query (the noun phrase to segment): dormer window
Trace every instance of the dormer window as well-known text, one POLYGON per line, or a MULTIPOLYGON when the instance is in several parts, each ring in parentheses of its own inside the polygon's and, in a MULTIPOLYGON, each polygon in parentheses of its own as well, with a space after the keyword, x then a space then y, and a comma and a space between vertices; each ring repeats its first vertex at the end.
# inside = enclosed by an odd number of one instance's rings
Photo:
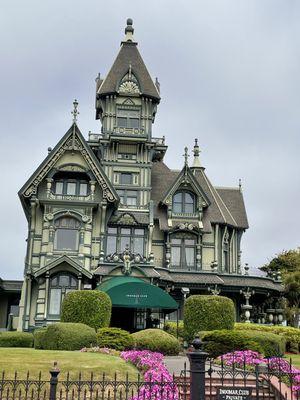
POLYGON ((173 197, 173 212, 176 213, 194 213, 195 211, 195 196, 193 193, 185 191, 181 191, 176 193, 173 197))
POLYGON ((117 126, 123 128, 128 128, 139 129, 140 125, 140 112, 135 110, 124 110, 120 109, 117 113, 117 126))

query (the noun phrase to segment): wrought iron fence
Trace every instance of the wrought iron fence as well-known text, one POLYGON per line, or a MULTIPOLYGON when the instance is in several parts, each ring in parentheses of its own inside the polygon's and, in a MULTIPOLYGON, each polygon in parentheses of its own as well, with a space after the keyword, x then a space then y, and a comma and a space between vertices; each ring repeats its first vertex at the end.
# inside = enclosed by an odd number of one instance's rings
POLYGON ((278 369, 274 368, 274 360, 263 364, 258 364, 252 371, 248 367, 246 361, 239 363, 234 362, 230 365, 226 365, 222 358, 217 365, 214 360, 207 359, 207 354, 197 350, 189 353, 190 365, 188 370, 185 364, 180 376, 173 376, 173 380, 166 382, 163 376, 159 380, 145 379, 139 374, 135 380, 130 379, 127 374, 124 379, 118 379, 117 374, 112 378, 105 374, 99 375, 92 373, 87 376, 79 373, 77 380, 67 374, 62 378, 56 364, 50 371, 49 380, 44 380, 40 372, 37 378, 33 378, 28 372, 24 378, 15 373, 13 377, 6 375, 3 371, 0 381, 0 400, 131 400, 244 400, 254 399, 263 400, 300 400, 300 391, 295 389, 296 375, 297 374, 290 363, 285 362, 284 367, 278 362, 278 369))

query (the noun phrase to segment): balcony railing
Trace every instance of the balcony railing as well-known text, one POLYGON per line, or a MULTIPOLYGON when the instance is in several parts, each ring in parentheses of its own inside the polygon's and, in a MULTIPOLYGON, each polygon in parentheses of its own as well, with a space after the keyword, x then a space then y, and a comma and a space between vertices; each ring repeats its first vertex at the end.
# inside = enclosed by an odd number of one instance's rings
POLYGON ((47 195, 47 199, 55 200, 74 201, 86 202, 95 200, 94 199, 94 195, 90 194, 85 196, 75 195, 59 194, 55 194, 51 192, 48 192, 47 195))

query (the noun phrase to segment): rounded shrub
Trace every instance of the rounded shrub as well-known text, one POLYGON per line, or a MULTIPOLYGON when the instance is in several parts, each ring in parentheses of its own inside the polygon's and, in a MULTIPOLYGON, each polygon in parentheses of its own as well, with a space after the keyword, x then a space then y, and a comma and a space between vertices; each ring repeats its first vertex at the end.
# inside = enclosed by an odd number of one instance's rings
POLYGON ((81 290, 79 291, 74 291, 67 294, 64 299, 62 304, 61 321, 64 322, 82 323, 96 329, 109 326, 111 315, 112 304, 109 296, 104 292, 93 290, 81 290))
POLYGON ((84 347, 89 347, 96 344, 96 333, 94 329, 84 324, 80 323, 56 323, 48 326, 44 329, 38 330, 35 333, 35 348, 43 349, 48 350, 79 350, 84 347))
POLYGON ((3 331, 5 332, 0 332, 0 347, 33 347, 33 335, 30 333, 23 332, 7 331, 3 331))
POLYGON ((257 331, 262 332, 271 333, 282 336, 285 340, 286 344, 286 351, 295 351, 296 353, 300 351, 300 329, 292 327, 276 325, 271 326, 267 325, 263 325, 252 323, 251 324, 245 323, 235 323, 234 329, 242 331, 257 331))
MULTIPOLYGON (((168 333, 176 337, 177 337, 177 322, 175 321, 167 321, 164 326, 164 330, 168 333)), ((184 338, 184 325, 182 320, 181 320, 179 321, 178 322, 178 337, 180 338, 184 338)))
POLYGON ((145 349, 156 352, 160 352, 166 355, 177 355, 180 350, 180 344, 178 340, 172 335, 162 330, 158 329, 147 329, 132 334, 134 342, 134 346, 136 349, 143 350, 145 349))
POLYGON ((121 351, 132 348, 134 344, 134 339, 128 331, 118 328, 113 327, 111 328, 100 328, 97 332, 97 345, 100 347, 105 347, 121 351))
POLYGON ((199 331, 206 331, 222 329, 233 329, 235 318, 235 310, 233 301, 227 297, 210 295, 191 295, 186 301, 184 307, 184 330, 185 338, 190 342, 199 331))
POLYGON ((284 349, 284 339, 273 334, 265 333, 243 332, 235 330, 216 330, 203 333, 202 336, 204 350, 208 352, 211 357, 215 357, 229 352, 247 350, 257 351, 265 355, 265 357, 282 356, 284 349))

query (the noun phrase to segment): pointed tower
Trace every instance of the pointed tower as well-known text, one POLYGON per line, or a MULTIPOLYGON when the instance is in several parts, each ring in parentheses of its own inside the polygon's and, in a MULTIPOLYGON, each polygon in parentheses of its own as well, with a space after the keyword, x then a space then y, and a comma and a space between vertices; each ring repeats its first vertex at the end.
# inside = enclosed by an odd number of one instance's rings
POLYGON ((148 71, 138 50, 137 45, 133 38, 134 29, 132 20, 128 18, 126 27, 124 41, 122 41, 120 50, 107 76, 102 80, 99 75, 96 80, 96 119, 100 119, 102 126, 102 132, 107 138, 112 135, 116 137, 132 137, 146 140, 151 138, 152 128, 158 104, 160 100, 159 87, 158 80, 154 83, 148 71))
POLYGON ((96 119, 100 119, 102 126, 100 135, 90 135, 90 145, 98 155, 106 173, 116 188, 120 198, 120 208, 134 210, 141 212, 149 212, 150 203, 151 171, 153 161, 162 160, 167 148, 164 142, 164 138, 152 138, 152 127, 160 98, 158 80, 153 81, 138 50, 137 45, 133 37, 134 30, 132 20, 128 18, 124 39, 121 43, 121 48, 107 76, 102 80, 99 74, 96 80, 96 119))

